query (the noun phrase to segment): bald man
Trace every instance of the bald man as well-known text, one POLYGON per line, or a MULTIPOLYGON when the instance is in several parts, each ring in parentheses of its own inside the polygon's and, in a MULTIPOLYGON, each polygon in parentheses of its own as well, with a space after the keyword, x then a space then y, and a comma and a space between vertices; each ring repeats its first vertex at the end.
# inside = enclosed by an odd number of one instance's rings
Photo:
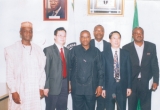
POLYGON ((102 67, 102 58, 100 52, 96 47, 90 46, 90 42, 91 38, 89 31, 85 30, 83 30, 80 34, 80 40, 81 44, 72 48, 70 55, 70 76, 71 88, 71 92, 73 103, 73 110, 87 110, 95 110, 95 103, 96 97, 100 96, 102 92, 102 89, 104 74, 102 67))
MULTIPOLYGON (((95 47, 99 49, 102 55, 104 52, 105 51, 109 51, 110 49, 110 45, 111 47, 110 43, 104 40, 103 39, 105 31, 104 27, 101 25, 99 24, 95 26, 94 29, 93 33, 94 35, 94 39, 91 40, 90 45, 95 47)), ((98 97, 97 98, 97 106, 96 110, 104 110, 105 108, 105 97, 100 96, 98 97)), ((105 90, 105 89, 103 86, 103 91, 106 91, 105 90)), ((104 92, 102 92, 104 93, 106 92, 104 92)), ((105 96, 104 94, 103 96, 105 96)))
POLYGON ((6 48, 5 49, 6 69, 6 73, 7 83, 9 94, 9 101, 8 110, 41 110, 41 107, 40 98, 43 97, 43 91, 46 77, 45 76, 44 65, 45 67, 45 56, 43 52, 40 47, 33 43, 31 43, 32 38, 33 34, 33 30, 32 23, 28 22, 22 22, 21 25, 20 32, 21 40, 6 48))

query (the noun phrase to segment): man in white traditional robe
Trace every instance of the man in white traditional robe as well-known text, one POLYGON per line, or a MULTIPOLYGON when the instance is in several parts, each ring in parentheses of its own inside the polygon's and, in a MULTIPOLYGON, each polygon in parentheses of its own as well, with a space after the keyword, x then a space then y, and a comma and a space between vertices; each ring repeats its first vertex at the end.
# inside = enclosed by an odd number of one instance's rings
POLYGON ((45 63, 45 56, 43 52, 40 47, 33 43, 31 43, 33 32, 32 27, 32 23, 28 22, 23 22, 22 24, 21 22, 20 35, 22 39, 22 40, 17 42, 14 44, 6 48, 5 49, 6 71, 7 84, 9 92, 9 101, 8 110, 41 110, 41 105, 40 98, 44 96, 43 91, 46 78, 44 69, 45 63))

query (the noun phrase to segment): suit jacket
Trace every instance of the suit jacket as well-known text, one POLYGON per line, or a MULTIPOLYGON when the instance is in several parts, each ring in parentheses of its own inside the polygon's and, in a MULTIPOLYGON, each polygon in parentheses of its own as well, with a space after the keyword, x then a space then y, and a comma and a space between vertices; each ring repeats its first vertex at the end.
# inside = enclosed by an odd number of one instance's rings
POLYGON ((136 88, 136 84, 137 80, 136 80, 140 72, 141 72, 141 78, 142 84, 144 89, 147 90, 148 88, 148 84, 150 79, 153 77, 153 82, 157 83, 158 85, 159 81, 159 70, 157 57, 156 50, 156 45, 152 43, 145 41, 144 42, 144 47, 142 59, 141 64, 141 66, 139 66, 139 60, 138 55, 135 48, 134 43, 135 42, 132 42, 122 47, 125 49, 129 51, 130 52, 130 56, 132 65, 132 83, 133 87, 132 87, 134 91, 136 88))
MULTIPOLYGON (((47 47, 44 49, 44 52, 46 56, 46 64, 45 68, 46 76, 45 89, 49 89, 49 94, 54 95, 58 95, 60 93, 62 86, 62 82, 63 78, 62 73, 62 61, 60 55, 60 53, 57 46, 54 43, 54 45, 47 47)), ((68 69, 69 71, 68 67, 69 63, 68 65, 69 57, 69 51, 68 49, 64 47, 65 61, 66 59, 67 69, 67 79, 68 77, 69 72, 68 69)))
MULTIPOLYGON (((130 53, 123 49, 120 49, 120 82, 119 82, 121 86, 121 88, 126 98, 126 94, 127 88, 130 88, 131 90, 131 73, 132 75, 131 68, 131 64, 129 54, 130 53)), ((104 59, 105 78, 105 88, 108 94, 109 93, 111 94, 116 92, 114 90, 113 88, 115 88, 115 85, 116 81, 114 77, 114 68, 113 64, 114 64, 112 51, 110 47, 110 50, 106 51, 104 51, 103 55, 104 59)))
MULTIPOLYGON (((65 13, 63 8, 61 8, 57 14, 56 16, 60 16, 60 19, 64 19, 65 17, 65 13)), ((49 16, 52 16, 53 11, 52 11, 48 13, 47 14, 47 18, 49 18, 49 16)))
MULTIPOLYGON (((103 51, 105 51, 109 50, 111 46, 110 47, 110 43, 104 40, 103 41, 103 51)), ((95 47, 95 39, 93 39, 90 41, 90 45, 95 47)))
MULTIPOLYGON (((103 54, 106 51, 110 50, 111 47, 111 44, 108 42, 104 40, 103 40, 103 51, 101 53, 103 54)), ((90 41, 90 44, 91 46, 95 47, 95 39, 93 39, 90 41)), ((103 84, 103 91, 105 89, 105 84, 103 84)), ((104 59, 102 54, 102 61, 104 59)), ((104 68, 104 67, 103 68, 104 68)), ((105 80, 105 79, 104 79, 105 80)), ((105 81, 104 82, 105 82, 105 81)))

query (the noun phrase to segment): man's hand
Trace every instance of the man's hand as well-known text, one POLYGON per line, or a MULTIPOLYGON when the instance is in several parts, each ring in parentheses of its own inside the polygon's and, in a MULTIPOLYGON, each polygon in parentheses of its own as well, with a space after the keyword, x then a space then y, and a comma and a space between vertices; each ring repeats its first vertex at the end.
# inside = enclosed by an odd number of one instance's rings
POLYGON ((17 92, 13 92, 15 93, 12 93, 12 97, 13 101, 17 104, 21 104, 20 101, 21 101, 20 98, 19 94, 17 92))
POLYGON ((69 93, 71 93, 71 81, 69 81, 69 93))
POLYGON ((152 86, 152 90, 155 91, 157 89, 158 85, 157 83, 153 83, 152 86))
POLYGON ((127 89, 127 97, 131 95, 132 92, 131 89, 127 89))
POLYGON ((42 89, 39 89, 40 94, 40 98, 43 98, 44 97, 44 93, 42 89))
POLYGON ((98 86, 95 93, 97 98, 99 96, 102 94, 102 87, 100 86, 98 86))
POLYGON ((45 89, 43 90, 44 92, 44 96, 48 97, 48 95, 49 89, 45 89))
POLYGON ((101 95, 104 99, 106 96, 106 91, 104 90, 102 90, 102 93, 101 95))

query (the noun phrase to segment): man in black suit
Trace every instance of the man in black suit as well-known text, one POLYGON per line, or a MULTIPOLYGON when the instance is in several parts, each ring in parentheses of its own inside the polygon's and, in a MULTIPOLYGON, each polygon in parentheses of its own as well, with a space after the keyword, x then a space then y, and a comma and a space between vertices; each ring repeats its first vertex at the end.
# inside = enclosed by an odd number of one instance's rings
POLYGON ((61 19, 65 18, 65 14, 64 7, 62 5, 63 1, 62 3, 62 0, 50 0, 50 3, 51 11, 47 13, 47 18, 51 17, 50 16, 54 17, 55 16, 59 16, 60 19, 63 18, 61 19))
POLYGON ((95 39, 93 39, 90 41, 90 45, 96 47, 102 52, 105 50, 108 50, 110 47, 110 43, 106 42, 108 41, 103 40, 104 34, 105 30, 104 32, 104 27, 101 25, 97 25, 94 27, 94 31, 93 31, 95 39))
MULTIPOLYGON (((98 48, 102 54, 104 51, 108 51, 110 48, 110 43, 106 42, 108 41, 103 40, 104 34, 104 27, 101 25, 97 25, 94 27, 94 31, 93 31, 95 39, 93 39, 90 41, 90 45, 98 48)), ((104 110, 105 106, 105 97, 100 96, 98 97, 97 98, 97 106, 96 110, 104 110)))
POLYGON ((129 54, 130 53, 123 49, 120 49, 120 45, 121 37, 120 33, 118 31, 114 31, 110 33, 109 37, 111 45, 111 46, 110 50, 106 51, 103 52, 105 68, 105 87, 104 87, 106 91, 106 100, 105 102, 106 110, 114 110, 115 104, 115 102, 118 103, 118 107, 117 105, 118 110, 126 110, 126 97, 130 95, 131 93, 131 64, 129 54))
POLYGON ((140 99, 140 102, 141 110, 151 110, 151 90, 149 89, 156 90, 159 82, 159 70, 157 57, 156 50, 156 45, 150 42, 146 41, 144 41, 144 32, 142 28, 141 27, 137 27, 133 29, 132 34, 134 41, 122 47, 125 49, 129 51, 132 65, 132 93, 130 97, 128 102, 129 104, 129 110, 136 110, 138 99, 140 99), (150 81, 150 85, 149 83, 150 81))
POLYGON ((66 30, 62 27, 58 28, 54 31, 54 36, 55 44, 45 48, 44 51, 44 52, 46 56, 46 64, 45 68, 46 76, 46 80, 44 92, 45 96, 46 106, 46 110, 67 110, 68 91, 68 81, 67 77, 69 72, 68 65, 69 67, 68 61, 69 63, 69 51, 68 49, 64 47, 65 41, 66 43, 66 30))
POLYGON ((71 92, 73 103, 73 110, 95 110, 95 103, 96 97, 100 96, 102 92, 102 87, 104 79, 104 74, 103 69, 102 58, 99 50, 96 48, 92 46, 90 46, 90 42, 91 38, 89 31, 85 30, 80 33, 80 40, 81 44, 77 46, 73 47, 73 48, 70 53, 70 76, 71 88, 71 92))

